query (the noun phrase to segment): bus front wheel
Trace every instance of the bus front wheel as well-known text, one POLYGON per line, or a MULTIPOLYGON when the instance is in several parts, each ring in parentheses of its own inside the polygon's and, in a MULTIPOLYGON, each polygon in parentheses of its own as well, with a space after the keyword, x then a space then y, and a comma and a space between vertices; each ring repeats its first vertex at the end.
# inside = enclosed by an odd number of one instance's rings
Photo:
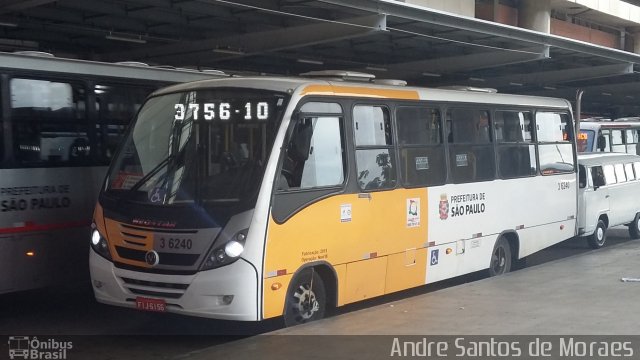
POLYGON ((599 219, 596 228, 593 234, 587 237, 587 240, 590 247, 594 249, 598 249, 605 245, 606 239, 606 232, 607 228, 605 222, 599 219))
POLYGON ((500 237, 496 242, 492 253, 489 270, 489 276, 495 276, 504 274, 509 272, 511 268, 512 259, 511 248, 508 242, 504 237, 500 237))
POLYGON ((292 282, 289 288, 286 299, 284 317, 285 326, 292 326, 305 323, 323 318, 326 310, 326 294, 324 285, 321 278, 313 268, 309 268, 304 270, 297 275, 292 282))

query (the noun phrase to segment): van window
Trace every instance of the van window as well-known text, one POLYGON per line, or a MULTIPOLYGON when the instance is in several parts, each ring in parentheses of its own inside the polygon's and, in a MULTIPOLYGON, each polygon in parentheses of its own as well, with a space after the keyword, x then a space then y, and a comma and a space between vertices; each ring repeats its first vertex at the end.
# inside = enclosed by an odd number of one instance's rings
POLYGON ((634 165, 634 170, 636 177, 636 179, 640 180, 640 162, 636 162, 632 165, 634 165))
POLYGON ((616 178, 618 183, 625 182, 627 181, 627 178, 625 174, 624 165, 622 164, 615 164, 614 169, 615 167, 616 178))
POLYGON ((632 163, 628 163, 624 165, 627 179, 628 180, 630 181, 635 179, 635 177, 633 169, 633 165, 632 163))
POLYGON ((615 170, 613 165, 604 165, 603 168, 604 173, 607 186, 608 185, 617 183, 616 182, 616 177, 615 170))
POLYGON ((600 166, 593 166, 595 167, 591 168, 592 183, 594 186, 601 186, 606 183, 606 181, 603 168, 600 166))

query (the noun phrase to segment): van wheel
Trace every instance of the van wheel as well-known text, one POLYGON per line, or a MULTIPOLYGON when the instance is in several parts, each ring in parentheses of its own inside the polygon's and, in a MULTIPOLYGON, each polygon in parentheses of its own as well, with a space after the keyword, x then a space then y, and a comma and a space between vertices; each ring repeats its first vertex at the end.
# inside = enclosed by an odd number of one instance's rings
POLYGON ((588 245, 594 249, 599 249, 605 244, 606 240, 606 231, 607 229, 605 224, 602 220, 598 220, 597 226, 593 234, 587 237, 588 245))
POLYGON ((629 225, 629 232, 630 236, 632 239, 636 239, 640 238, 640 213, 637 213, 633 221, 629 225))
POLYGON ((511 268, 512 260, 511 249, 509 244, 504 237, 500 237, 496 242, 492 253, 489 270, 489 276, 495 276, 504 274, 509 272, 511 268))
POLYGON ((326 294, 324 285, 319 275, 312 268, 304 270, 297 275, 292 282, 288 291, 285 303, 284 322, 287 327, 305 323, 323 318, 326 310, 326 294))

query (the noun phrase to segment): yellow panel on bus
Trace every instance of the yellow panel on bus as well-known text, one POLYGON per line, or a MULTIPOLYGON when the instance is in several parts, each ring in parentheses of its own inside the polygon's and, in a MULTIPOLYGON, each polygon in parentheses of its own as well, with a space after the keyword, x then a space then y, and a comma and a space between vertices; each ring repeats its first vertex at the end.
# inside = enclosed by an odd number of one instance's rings
MULTIPOLYGON (((405 258, 407 250, 426 248, 427 242, 427 189, 398 189, 394 190, 368 193, 336 195, 309 205, 282 224, 278 224, 270 217, 265 257, 265 279, 280 278, 285 274, 294 274, 306 263, 326 263, 335 268, 339 265, 347 264, 346 271, 337 272, 338 292, 338 305, 374 296, 424 284, 426 268, 426 256, 420 252, 415 252, 415 268, 420 270, 411 270, 394 258, 389 269, 386 256, 397 254, 405 258), (367 282, 378 282, 376 289, 370 288, 367 282), (389 286, 385 285, 388 272, 390 281, 389 286), (409 276, 400 282, 399 277, 409 276), (357 262, 361 265, 351 265, 357 262)), ((265 286, 264 295, 265 317, 269 309, 284 309, 284 296, 265 286)), ((279 292, 286 292, 289 280, 282 279, 279 292)))

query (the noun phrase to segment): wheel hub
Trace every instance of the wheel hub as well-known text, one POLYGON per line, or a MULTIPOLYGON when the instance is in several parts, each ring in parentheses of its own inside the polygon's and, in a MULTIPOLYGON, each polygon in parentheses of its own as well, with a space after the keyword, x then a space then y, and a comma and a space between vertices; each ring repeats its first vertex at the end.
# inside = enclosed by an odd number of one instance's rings
POLYGON ((319 309, 319 304, 317 300, 314 292, 310 289, 304 286, 300 286, 299 290, 293 295, 299 300, 295 305, 301 317, 305 320, 310 319, 319 309))

